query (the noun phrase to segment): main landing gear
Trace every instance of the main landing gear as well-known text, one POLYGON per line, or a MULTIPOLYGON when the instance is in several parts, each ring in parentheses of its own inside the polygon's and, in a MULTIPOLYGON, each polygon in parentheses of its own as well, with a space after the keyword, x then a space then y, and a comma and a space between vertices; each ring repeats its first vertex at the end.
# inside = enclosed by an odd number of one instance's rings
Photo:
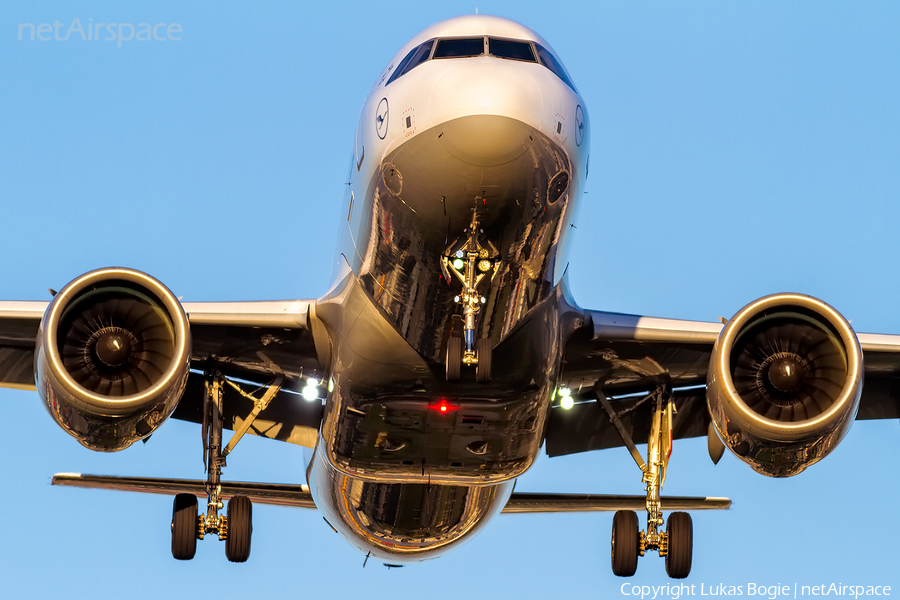
POLYGON ((664 523, 661 509, 660 492, 665 480, 666 467, 671 453, 671 432, 674 404, 670 388, 666 385, 661 385, 644 400, 653 402, 651 429, 648 439, 647 462, 643 460, 634 443, 621 422, 619 415, 602 392, 596 391, 598 401, 607 413, 643 473, 642 481, 646 484, 647 529, 639 532, 638 517, 634 511, 617 511, 613 519, 612 536, 612 568, 615 575, 625 577, 635 575, 638 558, 648 551, 656 550, 665 560, 667 574, 672 578, 685 579, 691 571, 693 534, 691 516, 685 512, 670 513, 664 533, 658 530, 664 523))
POLYGON ((477 292, 478 284, 490 273, 492 279, 499 266, 499 254, 494 246, 488 241, 489 248, 482 245, 478 238, 480 233, 477 211, 473 210, 472 220, 469 226, 467 239, 462 244, 452 243, 441 258, 442 270, 449 281, 451 272, 463 285, 462 293, 454 299, 463 306, 464 340, 453 336, 448 341, 445 361, 447 382, 460 379, 462 365, 476 366, 476 379, 480 384, 491 380, 492 344, 489 338, 476 339, 475 317, 487 299, 477 292))
POLYGON ((230 562, 246 562, 250 554, 252 529, 252 503, 247 496, 235 495, 228 501, 226 517, 218 513, 225 506, 222 500, 221 471, 226 465, 226 457, 233 449, 259 413, 264 409, 279 390, 283 379, 278 377, 268 388, 262 398, 258 399, 248 394, 217 372, 212 374, 205 383, 203 432, 204 442, 204 458, 207 474, 207 510, 205 515, 198 515, 198 498, 192 494, 177 494, 174 500, 171 528, 173 557, 180 560, 190 560, 195 556, 197 539, 203 539, 206 534, 217 534, 219 539, 225 541, 226 556, 230 562), (254 402, 254 409, 232 437, 227 447, 222 449, 223 411, 223 383, 231 385, 240 393, 254 402))

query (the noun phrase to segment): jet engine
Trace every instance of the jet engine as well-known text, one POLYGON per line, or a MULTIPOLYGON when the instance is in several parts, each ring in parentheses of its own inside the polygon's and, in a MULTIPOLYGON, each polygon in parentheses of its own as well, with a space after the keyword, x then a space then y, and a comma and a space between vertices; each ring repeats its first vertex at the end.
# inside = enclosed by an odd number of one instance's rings
POLYGON ((863 384, 863 359, 858 339, 847 321, 833 308, 820 300, 801 294, 775 294, 756 300, 739 311, 726 325, 716 341, 710 361, 707 379, 707 401, 712 421, 719 436, 735 455, 760 473, 776 478, 794 475, 826 456, 850 429, 857 412, 863 384))
POLYGON ((180 303, 170 291, 157 280, 139 271, 120 268, 105 268, 86 273, 70 283, 56 295, 43 316, 37 340, 35 356, 35 379, 37 388, 49 411, 62 428, 88 448, 100 451, 118 451, 151 434, 175 408, 183 393, 188 377, 191 343, 189 323, 180 303))

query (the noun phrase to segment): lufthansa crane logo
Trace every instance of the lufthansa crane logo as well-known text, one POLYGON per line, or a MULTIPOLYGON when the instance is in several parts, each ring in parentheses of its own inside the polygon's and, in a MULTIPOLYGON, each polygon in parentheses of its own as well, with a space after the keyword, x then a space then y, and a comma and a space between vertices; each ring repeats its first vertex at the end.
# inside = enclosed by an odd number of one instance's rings
POLYGON ((576 145, 579 146, 582 144, 584 136, 585 130, 584 114, 581 106, 577 105, 576 109, 575 120, 576 130, 575 134, 576 140, 576 145))
POLYGON ((387 98, 383 98, 378 105, 376 112, 375 121, 376 133, 380 139, 384 139, 388 130, 389 110, 387 98))

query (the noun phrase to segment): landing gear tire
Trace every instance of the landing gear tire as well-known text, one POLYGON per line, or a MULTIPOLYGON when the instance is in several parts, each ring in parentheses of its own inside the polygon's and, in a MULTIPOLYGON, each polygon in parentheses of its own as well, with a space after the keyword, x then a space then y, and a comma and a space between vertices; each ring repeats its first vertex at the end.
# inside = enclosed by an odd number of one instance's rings
POLYGON ((172 554, 175 559, 182 560, 189 560, 194 558, 196 550, 198 532, 199 528, 198 521, 198 501, 196 495, 183 493, 175 496, 173 506, 173 516, 171 525, 172 537, 172 554))
POLYGON ((229 561, 239 563, 247 561, 250 555, 252 527, 252 505, 250 500, 247 496, 239 495, 228 500, 227 511, 226 556, 229 561))
POLYGON ((478 340, 476 346, 476 354, 478 361, 476 367, 476 381, 480 383, 486 383, 490 381, 491 377, 492 349, 491 339, 486 338, 478 340))
POLYGON ((446 369, 446 381, 456 381, 460 379, 463 354, 462 345, 462 340, 457 337, 452 337, 448 339, 445 363, 446 369))
POLYGON ((612 568, 614 575, 622 577, 632 577, 636 571, 639 552, 639 530, 637 514, 633 511, 617 511, 614 516, 612 530, 612 568))
POLYGON ((666 570, 669 577, 677 579, 684 579, 690 574, 692 563, 692 520, 689 514, 684 512, 672 512, 667 520, 668 550, 665 558, 666 570))

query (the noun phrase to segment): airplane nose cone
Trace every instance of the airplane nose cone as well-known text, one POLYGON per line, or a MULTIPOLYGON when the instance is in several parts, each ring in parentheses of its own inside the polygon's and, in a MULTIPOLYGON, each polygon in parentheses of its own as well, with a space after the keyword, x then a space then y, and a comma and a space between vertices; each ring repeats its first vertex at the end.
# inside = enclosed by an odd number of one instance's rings
POLYGON ((454 122, 439 139, 446 150, 461 161, 480 166, 495 166, 505 164, 524 154, 534 141, 530 135, 530 128, 540 129, 543 110, 543 101, 539 84, 528 72, 529 65, 496 64, 495 61, 466 59, 473 62, 453 69, 435 84, 432 99, 432 117, 435 123, 454 122))

